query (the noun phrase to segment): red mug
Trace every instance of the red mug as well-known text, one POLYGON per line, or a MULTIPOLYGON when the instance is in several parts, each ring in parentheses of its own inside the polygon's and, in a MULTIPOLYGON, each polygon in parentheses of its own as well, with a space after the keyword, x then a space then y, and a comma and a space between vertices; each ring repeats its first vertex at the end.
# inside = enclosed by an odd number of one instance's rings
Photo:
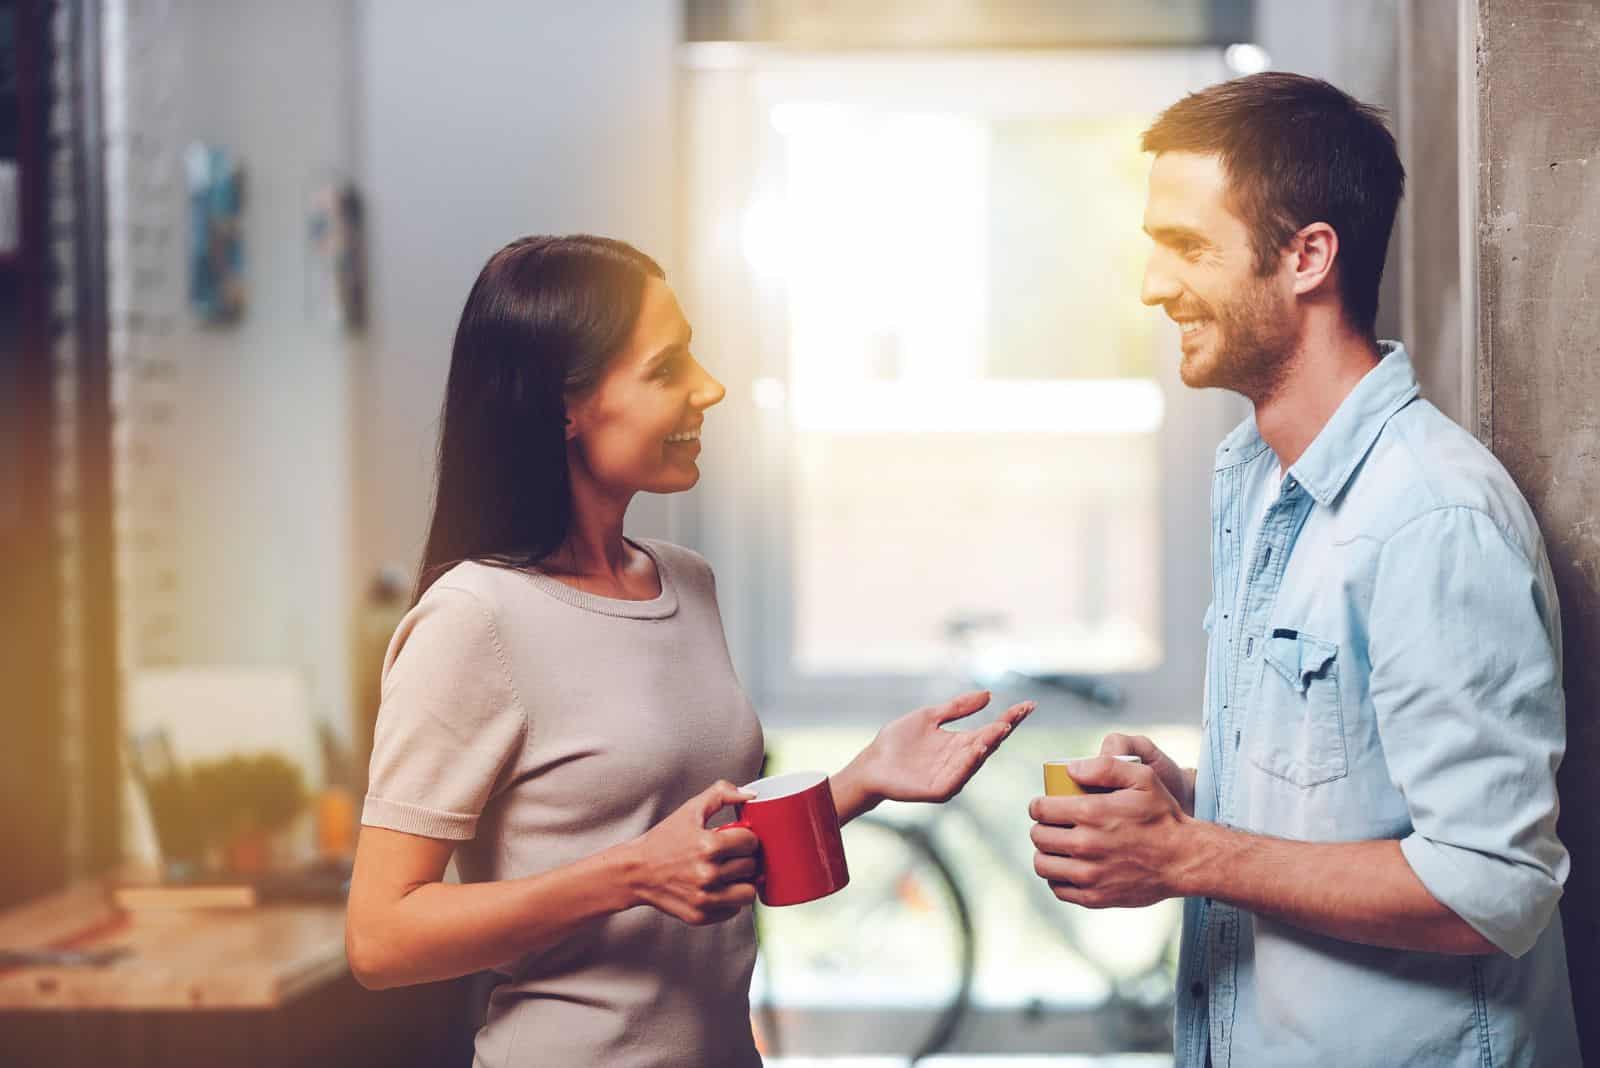
POLYGON ((721 830, 738 827, 750 830, 760 840, 762 869, 756 881, 761 903, 770 906, 794 905, 818 899, 842 889, 849 881, 839 824, 828 777, 821 772, 795 772, 757 780, 742 787, 745 792, 757 794, 754 799, 736 804, 736 820, 717 828, 721 830))

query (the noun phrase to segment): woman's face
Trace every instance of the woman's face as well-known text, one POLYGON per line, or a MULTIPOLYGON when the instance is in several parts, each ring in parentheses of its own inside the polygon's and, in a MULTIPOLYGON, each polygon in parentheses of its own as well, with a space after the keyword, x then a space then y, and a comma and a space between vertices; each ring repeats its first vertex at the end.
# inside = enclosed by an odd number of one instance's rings
POLYGON ((690 489, 699 479, 700 434, 705 410, 721 401, 726 391, 689 353, 691 330, 669 285, 652 277, 646 284, 639 316, 629 341, 611 362, 597 384, 584 395, 568 398, 568 454, 575 481, 581 477, 614 494, 625 495, 637 492, 671 493, 690 489))

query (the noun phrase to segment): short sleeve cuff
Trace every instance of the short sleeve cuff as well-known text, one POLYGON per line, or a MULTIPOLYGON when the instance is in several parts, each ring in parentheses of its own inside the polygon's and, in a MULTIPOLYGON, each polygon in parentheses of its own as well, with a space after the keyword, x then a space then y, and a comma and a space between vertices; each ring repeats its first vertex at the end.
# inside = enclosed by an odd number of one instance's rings
POLYGON ((1461 847, 1446 845, 1414 833, 1400 841, 1403 856, 1428 891, 1487 940, 1512 957, 1520 957, 1532 948, 1550 919, 1560 895, 1560 886, 1532 871, 1461 847))
POLYGON ((379 827, 436 839, 457 840, 471 840, 476 834, 477 815, 446 812, 368 795, 365 799, 361 820, 362 824, 379 827))

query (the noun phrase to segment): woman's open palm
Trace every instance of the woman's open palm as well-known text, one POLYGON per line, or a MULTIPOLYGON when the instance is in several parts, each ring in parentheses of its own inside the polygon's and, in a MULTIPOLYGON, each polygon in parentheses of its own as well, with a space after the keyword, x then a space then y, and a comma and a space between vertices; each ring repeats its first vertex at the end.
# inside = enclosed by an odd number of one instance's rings
POLYGON ((1012 730, 1034 710, 1034 702, 1026 701, 1012 706, 992 723, 971 731, 943 730, 944 725, 969 716, 987 706, 991 694, 981 691, 961 695, 942 705, 919 709, 895 719, 880 730, 865 754, 865 771, 870 789, 877 795, 890 800, 944 802, 959 792, 1012 730))

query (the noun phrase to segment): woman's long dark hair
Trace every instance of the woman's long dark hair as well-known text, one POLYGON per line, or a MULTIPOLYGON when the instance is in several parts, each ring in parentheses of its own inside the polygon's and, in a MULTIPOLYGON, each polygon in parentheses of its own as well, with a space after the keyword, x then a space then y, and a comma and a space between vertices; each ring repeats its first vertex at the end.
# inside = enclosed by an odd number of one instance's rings
POLYGON ((565 439, 566 398, 595 386, 610 359, 624 347, 636 323, 648 278, 665 278, 657 262, 624 242, 588 235, 523 237, 491 255, 468 295, 455 336, 442 413, 433 512, 413 604, 437 578, 455 564, 468 559, 515 568, 534 566, 557 549, 569 534, 573 512, 565 439))

